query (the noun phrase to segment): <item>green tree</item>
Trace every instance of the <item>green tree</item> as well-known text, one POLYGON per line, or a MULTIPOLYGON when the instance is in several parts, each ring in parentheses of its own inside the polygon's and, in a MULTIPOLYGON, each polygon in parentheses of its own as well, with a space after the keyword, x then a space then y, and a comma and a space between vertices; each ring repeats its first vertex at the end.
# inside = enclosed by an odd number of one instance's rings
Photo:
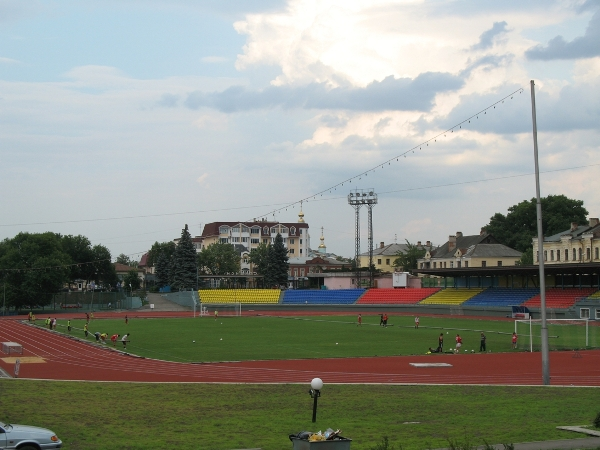
POLYGON ((160 253, 157 259, 156 264, 155 277, 156 275, 156 283, 159 288, 163 287, 169 284, 169 262, 170 258, 164 253, 160 253))
POLYGON ((276 286, 287 286, 289 269, 288 256, 288 251, 284 245, 282 236, 278 233, 273 244, 269 247, 268 262, 266 273, 264 275, 265 287, 276 286))
POLYGON ((130 289, 132 290, 136 290, 140 288, 141 286, 141 281, 139 277, 138 272, 135 270, 131 270, 124 276, 123 281, 124 287, 126 291, 130 289))
POLYGON ((423 258, 426 253, 426 249, 418 246, 411 243, 407 240, 405 240, 407 248, 405 252, 399 251, 395 254, 396 258, 393 263, 393 266, 397 268, 402 268, 406 271, 418 268, 418 259, 423 258))
POLYGON ((0 243, 0 273, 6 283, 6 302, 8 307, 20 308, 31 305, 46 305, 50 303, 54 294, 58 292, 69 280, 71 259, 69 255, 63 250, 61 236, 50 232, 40 234, 20 233, 12 239, 6 239, 0 243))
MULTIPOLYGON (((490 218, 489 224, 485 226, 484 230, 491 234, 501 243, 522 252, 532 247, 532 240, 537 234, 536 198, 529 201, 523 201, 508 208, 508 213, 505 217, 502 213, 497 213, 490 218)), ((570 199, 563 195, 549 196, 541 199, 543 236, 550 236, 569 229, 571 222, 582 224, 586 223, 588 211, 583 206, 583 201, 570 199)))
POLYGON ((207 275, 217 275, 238 274, 240 270, 240 256, 232 244, 224 243, 214 243, 202 249, 198 254, 197 259, 198 267, 200 272, 207 275))
POLYGON ((86 284, 95 279, 95 275, 96 271, 93 264, 95 257, 91 243, 87 237, 80 235, 75 236, 71 235, 62 236, 62 246, 64 250, 71 258, 73 265, 70 269, 70 281, 78 280, 84 280, 86 284))
POLYGON ((530 247, 523 252, 521 258, 517 261, 516 265, 520 266, 529 265, 533 265, 533 247, 530 247))
POLYGON ((118 278, 116 272, 115 267, 112 263, 111 259, 111 254, 107 247, 100 245, 95 245, 92 249, 93 254, 95 282, 99 285, 103 286, 106 290, 115 287, 118 282, 118 278))
POLYGON ((118 255, 116 259, 116 263, 125 265, 131 267, 135 267, 137 268, 139 263, 137 261, 122 253, 118 255))
POLYGON ((176 246, 173 241, 163 242, 164 243, 155 242, 152 246, 150 250, 148 251, 147 264, 151 267, 157 264, 158 259, 161 254, 165 254, 168 260, 175 252, 176 246))
POLYGON ((266 274, 268 265, 269 251, 270 245, 265 243, 261 243, 255 248, 250 251, 249 256, 249 260, 253 267, 257 273, 264 276, 266 274))
POLYGON ((187 224, 182 231, 181 237, 174 253, 174 262, 171 275, 172 281, 171 286, 178 290, 192 289, 196 286, 197 278, 196 253, 187 224))

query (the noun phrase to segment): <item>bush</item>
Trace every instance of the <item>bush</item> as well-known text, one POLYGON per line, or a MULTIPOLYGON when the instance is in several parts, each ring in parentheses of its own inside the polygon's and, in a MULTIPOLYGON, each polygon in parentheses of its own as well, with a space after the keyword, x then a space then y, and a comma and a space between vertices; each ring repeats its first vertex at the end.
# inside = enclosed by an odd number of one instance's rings
POLYGON ((599 428, 600 428, 600 411, 596 416, 596 417, 593 422, 594 427, 599 428))
MULTIPOLYGON (((390 446, 389 440, 387 436, 384 436, 381 442, 373 447, 370 448, 370 450, 395 450, 396 448, 395 446, 391 445, 390 446)), ((401 447, 397 450, 402 450, 402 446, 399 446, 401 447)))

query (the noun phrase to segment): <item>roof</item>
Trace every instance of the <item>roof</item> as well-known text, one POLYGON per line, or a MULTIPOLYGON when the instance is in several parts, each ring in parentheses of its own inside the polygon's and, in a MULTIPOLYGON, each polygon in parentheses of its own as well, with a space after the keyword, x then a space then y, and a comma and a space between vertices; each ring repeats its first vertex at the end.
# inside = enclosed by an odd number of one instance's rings
POLYGON ((244 225, 250 228, 254 226, 265 227, 263 226, 271 227, 280 224, 289 228, 293 226, 298 229, 303 228, 308 229, 309 227, 307 223, 293 222, 261 221, 242 222, 238 221, 232 221, 228 222, 215 222, 209 223, 204 226, 203 231, 201 237, 218 236, 219 234, 219 228, 224 225, 231 227, 240 224, 244 225))
MULTIPOLYGON (((452 277, 503 276, 518 275, 539 278, 539 266, 535 265, 529 265, 525 266, 500 266, 468 268, 432 269, 413 269, 411 273, 437 276, 442 277, 452 277)), ((576 264, 556 264, 544 266, 545 275, 560 275, 564 274, 577 275, 581 274, 584 275, 600 275, 600 263, 578 263, 576 264)))
POLYGON ((492 235, 487 233, 482 234, 466 236, 457 236, 455 246, 450 250, 450 240, 438 248, 431 252, 432 258, 453 258, 457 249, 468 249, 473 246, 484 243, 487 244, 495 244, 500 245, 492 235))
POLYGON ((144 253, 141 258, 140 263, 139 261, 138 267, 145 267, 147 266, 148 254, 149 253, 144 253))
POLYGON ((544 242, 560 242, 563 236, 570 236, 574 240, 582 240, 582 235, 592 233, 596 236, 600 236, 600 224, 593 226, 589 226, 589 224, 577 226, 574 230, 569 229, 565 231, 556 234, 549 237, 544 238, 544 242))
POLYGON ((128 272, 133 270, 134 271, 139 272, 143 272, 145 271, 141 268, 137 267, 133 267, 118 263, 114 263, 115 271, 118 273, 128 272))
POLYGON ((463 252, 463 256, 468 257, 511 257, 520 258, 522 255, 522 253, 516 250, 502 244, 477 244, 466 249, 466 252, 463 252))
MULTIPOLYGON (((407 244, 399 244, 395 243, 393 244, 389 244, 382 247, 378 247, 373 249, 373 256, 395 256, 399 252, 405 252, 409 249, 407 244)), ((371 252, 364 252, 358 256, 369 256, 371 252)))

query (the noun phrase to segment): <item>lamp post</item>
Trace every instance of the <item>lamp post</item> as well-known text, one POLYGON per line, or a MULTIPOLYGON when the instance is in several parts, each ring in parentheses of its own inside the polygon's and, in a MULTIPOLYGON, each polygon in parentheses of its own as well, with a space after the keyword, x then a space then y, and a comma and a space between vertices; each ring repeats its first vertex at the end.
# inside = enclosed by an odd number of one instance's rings
POLYGON ((313 408, 312 422, 314 423, 316 422, 317 404, 318 398, 321 394, 320 391, 323 386, 323 381, 319 378, 314 378, 311 382, 311 388, 309 391, 310 396, 314 399, 313 408))

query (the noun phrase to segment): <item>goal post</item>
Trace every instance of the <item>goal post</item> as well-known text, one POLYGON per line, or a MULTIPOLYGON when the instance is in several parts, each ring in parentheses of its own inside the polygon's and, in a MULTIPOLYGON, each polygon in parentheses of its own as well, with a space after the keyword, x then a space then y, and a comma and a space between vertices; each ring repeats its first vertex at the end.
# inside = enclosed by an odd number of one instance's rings
MULTIPOLYGON (((600 344, 600 327, 595 324, 591 325, 589 319, 546 319, 548 331, 549 348, 556 350, 574 350, 590 348, 598 348, 600 344)), ((526 345, 531 352, 541 350, 541 319, 519 319, 515 321, 515 333, 518 335, 521 346, 526 345)))
POLYGON ((215 311, 217 311, 219 317, 237 317, 242 315, 242 305, 240 302, 222 303, 208 303, 200 302, 200 316, 208 316, 215 317, 215 311))

